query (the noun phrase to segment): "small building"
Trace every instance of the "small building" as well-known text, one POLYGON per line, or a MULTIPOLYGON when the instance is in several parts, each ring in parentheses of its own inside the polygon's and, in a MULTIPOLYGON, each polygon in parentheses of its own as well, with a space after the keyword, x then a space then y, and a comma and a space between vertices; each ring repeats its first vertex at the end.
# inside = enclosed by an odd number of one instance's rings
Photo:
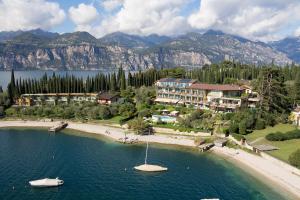
POLYGON ((222 147, 226 146, 227 140, 225 139, 218 139, 214 141, 214 145, 218 147, 222 147))
POLYGON ((170 112, 169 116, 178 117, 179 115, 179 111, 174 111, 170 112))
POLYGON ((58 103, 61 104, 66 104, 70 102, 96 102, 98 94, 96 93, 44 93, 40 94, 23 94, 16 100, 16 104, 19 106, 30 106, 37 105, 50 104, 54 104, 54 105, 58 103))
POLYGON ((164 115, 169 115, 170 113, 170 111, 166 109, 162 110, 161 109, 161 114, 164 115))
POLYGON ((297 126, 300 126, 300 107, 298 107, 292 111, 290 117, 289 115, 290 122, 291 120, 293 124, 297 126))
POLYGON ((111 93, 105 92, 100 94, 99 93, 98 102, 99 104, 104 105, 109 105, 118 101, 119 97, 119 95, 115 93, 111 93))
POLYGON ((262 144, 260 145, 253 145, 253 150, 256 154, 257 153, 268 151, 278 150, 280 148, 267 144, 262 144))

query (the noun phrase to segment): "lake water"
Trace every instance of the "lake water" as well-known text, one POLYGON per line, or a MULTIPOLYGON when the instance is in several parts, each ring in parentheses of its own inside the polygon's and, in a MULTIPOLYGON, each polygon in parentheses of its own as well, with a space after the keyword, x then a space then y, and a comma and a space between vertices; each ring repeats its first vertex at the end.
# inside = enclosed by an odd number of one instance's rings
MULTIPOLYGON (((27 78, 34 79, 38 79, 42 77, 45 73, 49 76, 53 75, 53 71, 42 71, 36 70, 34 71, 16 71, 14 72, 16 80, 17 78, 18 80, 21 76, 22 79, 29 79, 27 78)), ((89 76, 91 77, 96 75, 99 73, 110 73, 106 71, 55 71, 55 74, 60 76, 73 75, 77 77, 81 77, 84 79, 85 79, 89 76)), ((9 82, 10 82, 11 76, 11 71, 0 71, 0 86, 2 86, 4 90, 6 89, 9 82)))
POLYGON ((285 197, 248 175, 235 166, 212 154, 203 154, 196 152, 180 151, 173 148, 164 148, 150 144, 149 153, 149 162, 169 167, 169 171, 162 173, 146 173, 134 171, 133 166, 141 164, 144 159, 145 145, 128 146, 100 139, 84 137, 82 133, 68 131, 67 133, 49 134, 46 130, 28 129, 0 129, 0 200, 18 200, 59 199, 67 200, 79 199, 134 200, 198 200, 202 198, 219 198, 223 200, 283 200, 285 197), (45 177, 59 177, 64 180, 65 184, 57 188, 33 188, 29 186, 28 181, 45 177), (70 134, 76 133, 76 136, 70 134))

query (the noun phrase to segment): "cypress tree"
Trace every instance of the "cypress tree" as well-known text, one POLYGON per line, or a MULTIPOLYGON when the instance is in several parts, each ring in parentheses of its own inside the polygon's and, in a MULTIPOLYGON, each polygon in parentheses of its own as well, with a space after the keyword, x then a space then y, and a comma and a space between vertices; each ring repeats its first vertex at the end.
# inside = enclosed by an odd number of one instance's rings
POLYGON ((120 90, 126 90, 126 81, 125 74, 124 72, 121 76, 121 78, 120 83, 121 81, 120 86, 120 90))
POLYGON ((117 82, 116 79, 116 75, 114 72, 111 77, 110 86, 110 90, 112 91, 116 91, 117 89, 117 84, 116 86, 117 82))
POLYGON ((294 93, 295 98, 294 101, 294 107, 295 105, 295 104, 300 105, 300 73, 299 71, 296 75, 294 85, 294 91, 295 95, 294 93))

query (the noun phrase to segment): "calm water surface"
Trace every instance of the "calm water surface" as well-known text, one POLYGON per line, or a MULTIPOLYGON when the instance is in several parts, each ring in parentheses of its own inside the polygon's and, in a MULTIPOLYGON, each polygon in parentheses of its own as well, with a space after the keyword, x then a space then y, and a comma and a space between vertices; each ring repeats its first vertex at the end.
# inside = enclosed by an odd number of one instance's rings
POLYGON ((245 174, 239 169, 222 159, 210 154, 203 154, 164 148, 160 148, 150 145, 149 156, 151 163, 161 164, 168 167, 170 171, 163 173, 144 173, 135 171, 131 168, 143 162, 145 150, 144 145, 128 146, 102 140, 84 137, 80 137, 64 133, 50 134, 46 130, 23 129, 0 129, 0 200, 18 200, 23 199, 28 200, 47 199, 80 199, 133 200, 137 199, 148 200, 198 200, 202 198, 219 198, 223 200, 281 200, 285 198, 257 180, 245 174), (28 185, 28 181, 45 177, 59 177, 66 182, 63 186, 56 188, 44 188, 40 189, 32 188, 28 185))

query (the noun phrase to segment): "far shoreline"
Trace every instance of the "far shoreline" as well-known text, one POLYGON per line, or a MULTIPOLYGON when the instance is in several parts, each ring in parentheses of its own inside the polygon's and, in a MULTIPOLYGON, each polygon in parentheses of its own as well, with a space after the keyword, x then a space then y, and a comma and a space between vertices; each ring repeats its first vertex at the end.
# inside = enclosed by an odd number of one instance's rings
MULTIPOLYGON (((209 152, 211 152, 228 162, 229 162, 256 179, 265 184, 276 192, 279 186, 280 193, 283 192, 288 194, 283 195, 290 199, 300 199, 300 175, 294 174, 288 174, 293 177, 277 176, 280 174, 290 173, 283 168, 279 166, 274 166, 283 172, 277 174, 268 173, 266 175, 263 171, 263 166, 260 170, 256 164, 257 161, 267 162, 263 158, 246 152, 242 150, 237 150, 226 147, 221 148, 219 147, 215 147, 209 152), (299 188, 292 186, 296 184, 299 188), (252 161, 251 159, 257 159, 252 161)), ((69 124, 65 131, 73 131, 93 136, 94 135, 100 136, 99 139, 110 140, 108 141, 116 142, 120 138, 124 137, 124 129, 102 125, 98 125, 83 123, 68 122, 69 124), (108 129, 111 134, 104 134, 108 129)), ((139 141, 138 145, 148 141, 149 142, 164 146, 174 146, 178 151, 177 147, 191 150, 196 148, 194 141, 183 136, 168 136, 163 135, 139 136, 135 135, 128 131, 127 132, 126 136, 129 138, 138 138, 139 141)), ((10 120, 6 121, 4 120, 0 120, 0 128, 9 129, 29 128, 44 130, 56 124, 57 122, 32 121, 10 120)), ((275 164, 273 163, 263 163, 266 164, 275 164)), ((271 166, 267 166, 268 170, 271 166)))

